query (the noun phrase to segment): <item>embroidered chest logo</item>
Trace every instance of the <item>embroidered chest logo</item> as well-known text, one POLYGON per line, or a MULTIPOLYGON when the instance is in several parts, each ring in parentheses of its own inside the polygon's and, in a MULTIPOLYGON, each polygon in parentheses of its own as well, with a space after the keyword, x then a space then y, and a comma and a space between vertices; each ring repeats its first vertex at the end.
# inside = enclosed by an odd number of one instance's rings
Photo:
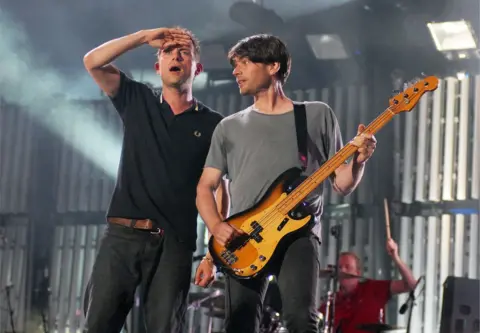
POLYGON ((202 133, 197 130, 196 129, 193 133, 195 137, 199 138, 200 136, 201 138, 202 133))

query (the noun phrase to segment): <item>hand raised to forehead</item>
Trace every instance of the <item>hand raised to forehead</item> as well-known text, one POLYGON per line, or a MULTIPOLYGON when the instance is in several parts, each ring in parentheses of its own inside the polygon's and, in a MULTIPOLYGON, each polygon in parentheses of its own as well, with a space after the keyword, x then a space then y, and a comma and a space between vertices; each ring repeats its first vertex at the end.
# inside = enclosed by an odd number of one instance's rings
POLYGON ((171 28, 160 28, 156 29, 147 30, 147 35, 146 40, 149 45, 155 48, 164 49, 167 44, 172 45, 183 45, 188 46, 192 45, 192 38, 185 32, 179 29, 171 28))

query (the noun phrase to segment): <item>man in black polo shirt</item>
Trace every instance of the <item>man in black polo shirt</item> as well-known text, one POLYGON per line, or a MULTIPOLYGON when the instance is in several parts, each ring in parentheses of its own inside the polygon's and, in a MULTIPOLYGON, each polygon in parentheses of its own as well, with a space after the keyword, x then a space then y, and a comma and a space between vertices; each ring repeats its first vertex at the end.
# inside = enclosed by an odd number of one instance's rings
POLYGON ((122 152, 117 181, 107 216, 108 226, 102 241, 88 286, 85 299, 86 317, 85 333, 119 333, 132 306, 136 287, 141 286, 147 332, 164 333, 180 332, 184 323, 185 303, 190 284, 192 254, 195 249, 197 212, 195 205, 196 187, 208 151, 213 130, 222 117, 192 97, 192 81, 203 70, 199 62, 199 43, 190 31, 180 28, 161 28, 141 31, 108 42, 89 52, 84 58, 85 67, 98 85, 110 98, 123 121, 124 133, 122 152), (162 94, 153 91, 146 85, 131 79, 110 63, 122 54, 146 43, 159 50, 155 68, 163 83, 162 94))

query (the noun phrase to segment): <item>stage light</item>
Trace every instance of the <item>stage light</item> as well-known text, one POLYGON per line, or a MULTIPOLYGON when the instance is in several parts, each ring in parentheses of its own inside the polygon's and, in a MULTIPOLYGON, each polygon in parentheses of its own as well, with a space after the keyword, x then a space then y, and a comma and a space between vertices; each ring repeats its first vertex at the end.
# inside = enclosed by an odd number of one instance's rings
POLYGON ((338 35, 334 34, 320 34, 318 35, 306 35, 306 38, 316 58, 322 60, 333 60, 344 59, 348 58, 348 55, 343 44, 341 39, 338 35))
POLYGON ((428 23, 427 26, 434 41, 436 47, 440 52, 451 51, 455 51, 476 49, 477 45, 473 31, 469 23, 464 20, 456 21, 432 23, 428 23))

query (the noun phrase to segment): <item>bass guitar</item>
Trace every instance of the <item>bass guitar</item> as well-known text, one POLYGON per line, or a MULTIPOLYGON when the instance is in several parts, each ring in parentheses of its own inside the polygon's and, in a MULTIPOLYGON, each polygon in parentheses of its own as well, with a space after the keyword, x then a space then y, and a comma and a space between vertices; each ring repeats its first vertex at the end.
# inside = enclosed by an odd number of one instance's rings
MULTIPOLYGON (((269 271, 268 267, 274 257, 288 242, 288 238, 307 228, 313 220, 313 216, 301 210, 303 200, 353 154, 357 151, 357 147, 348 143, 312 174, 299 183, 300 169, 294 168, 286 171, 277 178, 263 197, 256 205, 247 210, 229 217, 226 221, 236 228, 242 230, 244 234, 235 238, 225 246, 220 245, 213 236, 209 240, 209 250, 216 266, 224 272, 236 278, 245 279, 254 277, 269 271), (298 186, 293 186, 295 179, 298 186)), ((438 79, 432 75, 419 81, 395 96, 389 100, 389 107, 366 127, 364 133, 375 134, 396 115, 402 112, 411 111, 426 92, 435 90, 438 85, 438 79)))

